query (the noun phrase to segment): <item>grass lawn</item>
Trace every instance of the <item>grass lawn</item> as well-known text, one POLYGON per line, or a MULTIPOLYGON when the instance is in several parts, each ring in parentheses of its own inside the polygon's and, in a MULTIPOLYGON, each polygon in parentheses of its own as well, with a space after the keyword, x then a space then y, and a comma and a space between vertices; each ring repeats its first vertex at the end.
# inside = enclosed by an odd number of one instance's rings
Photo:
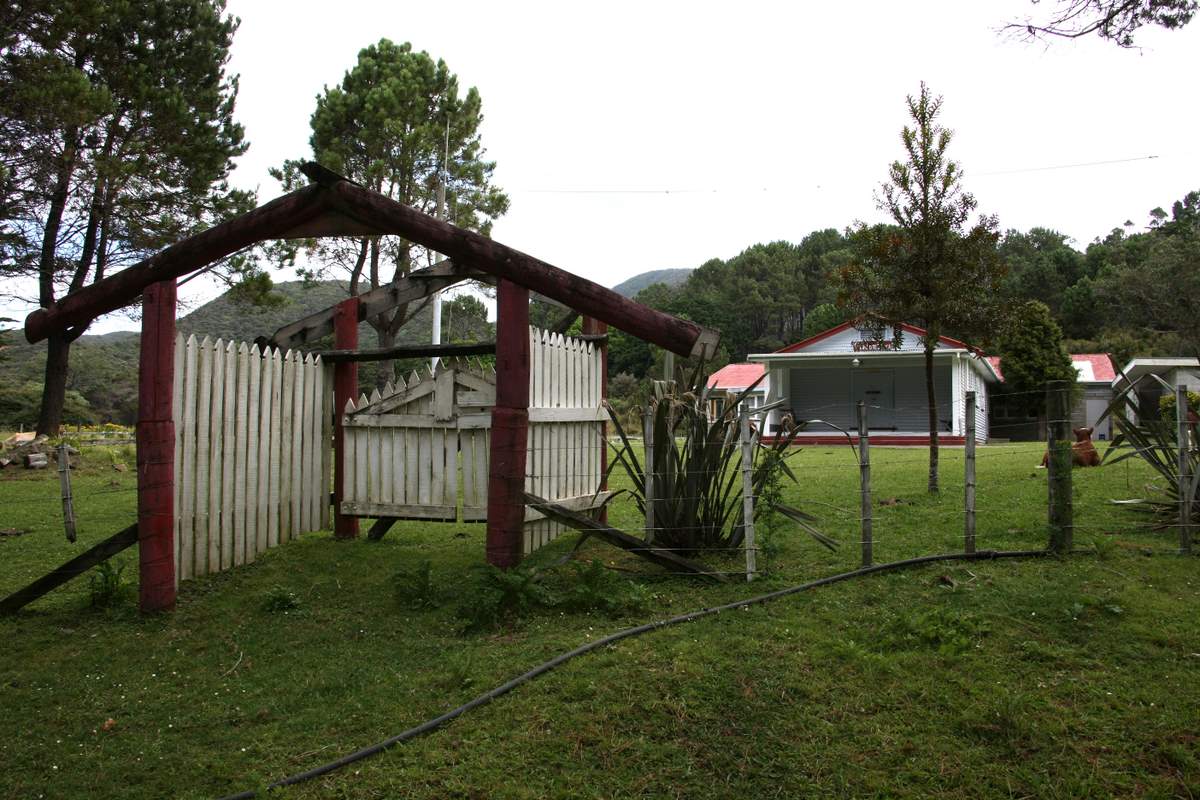
MULTIPOLYGON (((280 795, 299 798, 788 797, 1194 797, 1200 789, 1200 561, 1174 556, 1171 535, 1137 530, 1135 514, 1106 504, 1107 499, 1146 495, 1147 469, 1123 465, 1075 471, 1076 544, 1095 551, 1061 560, 946 563, 851 581, 643 636, 581 658, 430 735, 280 795)), ((320 532, 278 548, 250 566, 184 584, 174 614, 142 618, 131 596, 113 609, 90 609, 86 576, 0 623, 0 704, 9 734, 0 739, 0 797, 210 797, 258 786, 374 742, 458 705, 563 650, 620 628, 851 569, 859 557, 857 469, 846 447, 802 450, 793 461, 803 483, 786 497, 820 515, 822 528, 843 544, 834 554, 784 526, 776 533, 765 579, 714 587, 672 576, 592 541, 578 555, 616 567, 619 592, 642 599, 614 616, 553 608, 532 610, 513 625, 465 635, 455 609, 475 598, 483 545, 483 526, 404 523, 381 542, 337 542, 320 532), (429 609, 397 603, 393 575, 428 560, 437 596, 429 609)), ((0 594, 6 594, 134 520, 133 469, 117 473, 111 461, 133 455, 90 448, 75 479, 80 542, 64 542, 55 473, 0 472, 1 528, 27 529, 25 535, 0 537, 0 594)), ((925 451, 879 448, 873 454, 877 562, 961 548, 962 450, 943 450, 943 495, 924 495, 925 451)), ((1043 546, 1046 490, 1040 445, 998 445, 979 452, 979 549, 1043 546)), ((572 568, 549 569, 546 584, 563 597, 575 586, 572 568)), ((533 558, 544 565, 569 552, 577 537, 568 534, 533 558)), ((611 519, 632 531, 637 513, 618 502, 611 519)), ((118 557, 136 581, 135 550, 118 557)))

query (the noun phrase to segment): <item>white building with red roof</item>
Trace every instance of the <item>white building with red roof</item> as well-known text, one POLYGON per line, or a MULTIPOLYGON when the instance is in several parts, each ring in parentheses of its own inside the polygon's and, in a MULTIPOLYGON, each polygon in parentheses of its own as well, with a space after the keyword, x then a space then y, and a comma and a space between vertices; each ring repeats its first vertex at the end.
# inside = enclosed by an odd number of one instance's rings
MULTIPOLYGON (((903 323, 892 324, 861 317, 771 353, 750 354, 749 361, 762 366, 767 374, 766 402, 787 398, 783 410, 770 412, 767 431, 776 432, 784 414, 806 425, 798 440, 818 443, 847 441, 841 431, 857 432, 857 403, 865 402, 871 441, 881 444, 914 445, 929 443, 929 407, 923 355, 925 330, 903 323)), ((1000 381, 999 375, 978 350, 961 341, 939 336, 934 353, 934 381, 939 439, 944 444, 961 444, 965 441, 967 392, 976 393, 975 429, 977 442, 988 441, 988 388, 1000 381)))
MULTIPOLYGON (((1077 374, 1077 381, 1081 389, 1072 413, 1072 428, 1093 427, 1093 438, 1100 440, 1112 439, 1112 427, 1109 419, 1100 420, 1113 397, 1117 373, 1110 356, 1102 353, 1071 354, 1070 358, 1077 374)), ((1027 404, 1006 403, 1000 394, 993 398, 992 428, 995 437, 1023 440, 1040 438, 1044 435, 1036 415, 1029 412, 1027 404)), ((987 360, 1003 381, 1003 371, 1000 357, 988 355, 987 360)))

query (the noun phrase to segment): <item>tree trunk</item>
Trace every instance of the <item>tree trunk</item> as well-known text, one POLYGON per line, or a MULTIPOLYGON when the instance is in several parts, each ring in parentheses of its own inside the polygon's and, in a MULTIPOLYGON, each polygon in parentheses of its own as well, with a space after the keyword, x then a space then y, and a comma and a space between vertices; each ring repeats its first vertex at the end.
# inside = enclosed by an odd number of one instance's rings
POLYGON ((47 354, 42 401, 36 431, 37 435, 57 436, 62 422, 64 407, 71 339, 68 334, 58 333, 47 338, 47 354))
POLYGON ((927 341, 924 350, 926 383, 928 407, 929 435, 929 460, 928 493, 935 494, 939 492, 939 472, 938 468, 939 454, 939 442, 938 429, 939 425, 934 376, 934 347, 927 341))
MULTIPOLYGON (((381 391, 389 381, 394 382, 395 378, 394 359, 388 359, 377 362, 376 385, 381 391)), ((390 330, 389 326, 385 325, 376 328, 378 343, 379 348, 389 348, 395 346, 398 336, 390 330)))

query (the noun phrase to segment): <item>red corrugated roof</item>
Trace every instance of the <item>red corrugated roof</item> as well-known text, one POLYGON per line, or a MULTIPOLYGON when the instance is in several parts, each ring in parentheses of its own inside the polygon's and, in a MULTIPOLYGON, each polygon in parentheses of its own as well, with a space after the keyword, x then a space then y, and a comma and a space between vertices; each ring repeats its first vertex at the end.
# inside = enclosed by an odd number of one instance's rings
MULTIPOLYGON (((1087 362, 1091 365, 1094 382, 1112 382, 1116 376, 1116 372, 1109 354, 1070 354, 1071 362, 1087 362)), ((1003 381, 1003 375, 1000 368, 1000 356, 987 356, 986 359, 991 365, 1003 381)))
POLYGON ((1112 382, 1116 377, 1116 372, 1109 354, 1100 353, 1098 354, 1073 354, 1070 356, 1073 361, 1086 361, 1091 363, 1095 381, 1099 381, 1112 382))
POLYGON ((764 375, 765 365, 761 364, 741 363, 728 365, 709 376, 708 383, 708 388, 737 389, 748 387, 764 375))

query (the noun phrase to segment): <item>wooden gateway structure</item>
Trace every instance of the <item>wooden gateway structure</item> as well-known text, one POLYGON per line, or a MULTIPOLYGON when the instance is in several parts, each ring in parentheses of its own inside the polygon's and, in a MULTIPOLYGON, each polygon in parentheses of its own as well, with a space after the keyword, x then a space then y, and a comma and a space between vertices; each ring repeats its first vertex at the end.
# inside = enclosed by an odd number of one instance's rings
POLYGON ((594 434, 602 425, 604 333, 609 325, 682 356, 710 356, 718 342, 716 332, 638 304, 600 285, 460 227, 437 220, 310 163, 303 168, 312 184, 189 238, 26 317, 25 336, 34 343, 142 299, 137 436, 138 508, 136 531, 128 528, 0 604, 9 611, 136 541, 139 547, 140 606, 146 611, 172 608, 180 577, 227 568, 301 531, 327 526, 331 516, 327 481, 332 472, 332 528, 339 539, 358 535, 358 515, 374 516, 384 509, 364 507, 358 491, 377 457, 383 471, 382 439, 372 452, 369 417, 391 417, 389 465, 429 471, 429 503, 423 503, 419 478, 414 503, 392 491, 364 501, 386 503, 397 516, 449 518, 448 466, 461 457, 465 432, 473 430, 468 452, 487 452, 486 494, 479 491, 485 475, 472 471, 475 490, 461 512, 487 517, 486 559, 501 568, 517 564, 524 553, 553 536, 558 522, 526 507, 526 493, 587 509, 604 474, 605 449, 594 434), (262 240, 374 235, 400 235, 449 259, 290 325, 254 345, 178 341, 175 325, 177 279, 262 240), (497 286, 496 344, 359 350, 358 323, 385 310, 423 299, 463 280, 484 280, 497 286), (422 355, 463 356, 495 351, 494 377, 452 368, 416 382, 432 403, 418 415, 383 413, 404 406, 416 393, 410 382, 374 397, 359 395, 356 364, 365 360, 422 355), (529 329, 530 292, 584 316, 584 338, 572 341, 529 329), (430 415, 444 433, 400 462, 394 443, 411 429, 434 430, 430 415), (337 349, 313 359, 294 350, 333 332, 337 349), (442 500, 433 502, 436 442, 442 444, 442 500), (549 464, 550 453, 569 453, 569 464, 549 464), (446 441, 452 429, 458 441, 453 457, 446 441), (582 375, 589 370, 600 378, 584 387, 582 375), (569 474, 586 476, 576 485, 566 483, 569 474), (360 434, 367 443, 359 457, 360 434))

